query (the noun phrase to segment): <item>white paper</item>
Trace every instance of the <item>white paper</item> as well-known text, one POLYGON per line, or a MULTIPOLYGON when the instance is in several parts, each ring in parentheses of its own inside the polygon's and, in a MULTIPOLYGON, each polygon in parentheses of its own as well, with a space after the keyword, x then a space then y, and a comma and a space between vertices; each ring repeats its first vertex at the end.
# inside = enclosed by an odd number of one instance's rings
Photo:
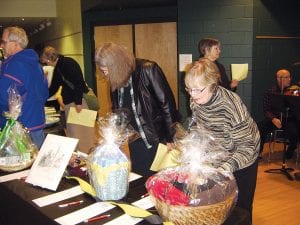
POLYGON ((0 177, 0 183, 9 181, 11 180, 20 179, 27 176, 28 175, 30 170, 23 170, 25 171, 18 172, 11 174, 5 175, 0 177))
POLYGON ((146 197, 141 199, 137 201, 132 203, 132 205, 136 206, 143 209, 148 209, 154 207, 154 205, 152 201, 151 202, 151 197, 149 196, 146 197))
POLYGON ((244 64, 231 64, 232 80, 236 80, 240 81, 245 79, 247 77, 248 71, 248 63, 244 64))
POLYGON ((32 201, 40 207, 43 207, 60 201, 77 196, 84 193, 79 185, 72 188, 59 192, 42 197, 32 200, 32 201))
POLYGON ((142 221, 144 219, 140 218, 132 217, 126 214, 125 214, 121 215, 121 216, 106 223, 103 224, 105 225, 134 225, 142 221))
POLYGON ((179 54, 179 71, 183 72, 186 71, 186 66, 192 63, 192 54, 179 54))
MULTIPOLYGON (((105 212, 115 207, 114 205, 104 202, 98 202, 91 205, 76 211, 68 214, 64 216, 60 217, 54 220, 60 224, 65 225, 72 225, 80 223, 85 220, 96 216, 105 212)), ((120 223, 123 224, 125 223, 120 223)))
POLYGON ((66 137, 61 136, 52 134, 48 134, 46 138, 28 175, 25 182, 55 191, 57 188, 73 152, 78 144, 78 139, 66 137))
POLYGON ((81 113, 77 113, 74 107, 70 107, 69 113, 68 114, 67 123, 69 123, 81 125, 89 127, 94 127, 96 119, 97 113, 97 111, 90 110, 86 109, 83 109, 79 112, 81 113))
POLYGON ((129 182, 136 180, 142 177, 141 175, 131 172, 129 175, 129 182))

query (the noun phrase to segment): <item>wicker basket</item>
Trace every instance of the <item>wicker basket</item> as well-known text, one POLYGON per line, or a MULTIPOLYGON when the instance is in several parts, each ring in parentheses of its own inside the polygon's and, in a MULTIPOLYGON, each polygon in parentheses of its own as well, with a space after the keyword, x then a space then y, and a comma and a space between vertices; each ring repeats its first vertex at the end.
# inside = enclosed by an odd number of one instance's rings
POLYGON ((159 200, 150 194, 151 197, 154 202, 156 208, 161 217, 166 221, 170 221, 175 224, 182 225, 220 225, 225 221, 234 205, 237 194, 237 192, 233 190, 232 194, 227 197, 224 201, 214 204, 202 206, 189 206, 171 205, 159 200))
POLYGON ((1 165, 0 163, 0 170, 7 172, 14 172, 25 169, 31 166, 36 158, 37 154, 37 152, 33 152, 35 153, 32 153, 32 156, 30 160, 27 160, 21 163, 15 164, 5 165, 1 165))

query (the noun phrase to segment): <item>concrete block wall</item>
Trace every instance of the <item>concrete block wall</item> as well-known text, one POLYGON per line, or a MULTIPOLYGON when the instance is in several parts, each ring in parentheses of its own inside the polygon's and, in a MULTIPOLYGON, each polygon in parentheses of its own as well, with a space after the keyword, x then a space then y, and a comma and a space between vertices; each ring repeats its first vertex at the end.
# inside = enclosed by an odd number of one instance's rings
POLYGON ((274 78, 277 70, 281 68, 286 68, 290 70, 293 77, 292 82, 296 83, 300 81, 300 65, 296 66, 292 64, 300 61, 300 13, 300 1, 294 0, 289 0, 285 1, 281 0, 276 1, 266 0, 254 0, 254 28, 253 33, 254 37, 253 46, 253 84, 256 91, 253 91, 252 104, 253 117, 258 121, 263 120, 263 102, 262 104, 263 95, 266 89, 275 84, 275 80, 274 78), (268 36, 274 38, 259 38, 262 36, 268 36))
MULTIPOLYGON (((247 106, 249 111, 251 111, 252 85, 252 61, 253 29, 253 0, 178 0, 178 54, 193 54, 193 60, 197 60, 199 56, 198 47, 199 40, 205 37, 213 37, 221 40, 221 57, 219 60, 226 68, 227 75, 231 78, 230 64, 235 63, 249 63, 249 69, 248 78, 239 84, 237 92, 247 106)), ((188 98, 184 89, 183 82, 179 86, 179 108, 184 120, 189 114, 188 107, 188 98)), ((182 80, 184 73, 179 73, 179 80, 182 80)))

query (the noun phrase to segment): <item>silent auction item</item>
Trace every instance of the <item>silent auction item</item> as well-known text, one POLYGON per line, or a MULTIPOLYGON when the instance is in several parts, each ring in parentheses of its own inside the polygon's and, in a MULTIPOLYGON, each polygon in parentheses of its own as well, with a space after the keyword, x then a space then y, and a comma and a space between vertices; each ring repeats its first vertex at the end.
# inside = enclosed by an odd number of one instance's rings
POLYGON ((0 169, 7 172, 11 172, 21 170, 30 167, 35 159, 37 154, 38 149, 37 148, 30 138, 28 130, 17 120, 20 115, 22 106, 22 102, 21 97, 18 93, 15 87, 10 87, 8 92, 9 96, 8 97, 9 111, 4 113, 7 120, 5 127, 1 130, 0 137, 0 169))
POLYGON ((230 172, 219 169, 220 163, 225 160, 228 156, 217 143, 215 139, 206 131, 200 128, 195 128, 182 137, 177 142, 177 146, 181 151, 180 165, 175 167, 163 169, 149 178, 146 183, 146 187, 150 196, 153 201, 156 208, 161 217, 166 221, 170 221, 175 224, 186 225, 190 225, 194 224, 201 225, 207 224, 214 225, 218 225, 223 223, 229 215, 235 204, 237 199, 238 189, 233 174, 230 172))
POLYGON ((127 131, 128 118, 125 117, 125 114, 116 113, 112 113, 104 117, 100 117, 98 120, 100 140, 99 141, 99 145, 95 147, 94 151, 87 157, 87 168, 90 181, 96 192, 97 198, 103 201, 106 200, 118 200, 122 198, 127 194, 129 186, 130 162, 125 153, 121 150, 122 146, 126 143, 128 135, 127 131))

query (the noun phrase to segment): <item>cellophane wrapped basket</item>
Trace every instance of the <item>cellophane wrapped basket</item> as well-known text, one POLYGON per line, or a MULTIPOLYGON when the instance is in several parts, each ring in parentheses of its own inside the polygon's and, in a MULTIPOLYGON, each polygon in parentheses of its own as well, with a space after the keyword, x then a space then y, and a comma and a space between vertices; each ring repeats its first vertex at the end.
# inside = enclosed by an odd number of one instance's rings
POLYGON ((127 194, 129 186, 130 162, 130 161, 120 147, 126 142, 127 136, 127 132, 126 125, 128 124, 127 119, 121 114, 112 113, 104 117, 100 117, 98 121, 100 137, 99 145, 94 150, 88 157, 87 164, 88 173, 90 181, 96 192, 97 197, 101 200, 118 200, 122 198, 127 194))
POLYGON ((177 142, 177 146, 182 152, 180 165, 175 167, 165 169, 150 177, 146 183, 146 187, 154 204, 160 215, 165 221, 169 221, 179 225, 218 225, 223 223, 230 213, 236 202, 238 192, 236 183, 234 177, 231 172, 224 171, 218 168, 221 162, 229 157, 207 132, 200 128, 192 130, 183 138, 177 142))
POLYGON ((2 130, 0 134, 0 170, 8 172, 12 172, 21 170, 30 167, 34 161, 36 157, 38 149, 31 139, 28 130, 16 119, 20 116, 22 105, 21 97, 14 86, 9 89, 9 97, 8 101, 9 105, 9 111, 5 113, 7 120, 5 127, 2 130))

